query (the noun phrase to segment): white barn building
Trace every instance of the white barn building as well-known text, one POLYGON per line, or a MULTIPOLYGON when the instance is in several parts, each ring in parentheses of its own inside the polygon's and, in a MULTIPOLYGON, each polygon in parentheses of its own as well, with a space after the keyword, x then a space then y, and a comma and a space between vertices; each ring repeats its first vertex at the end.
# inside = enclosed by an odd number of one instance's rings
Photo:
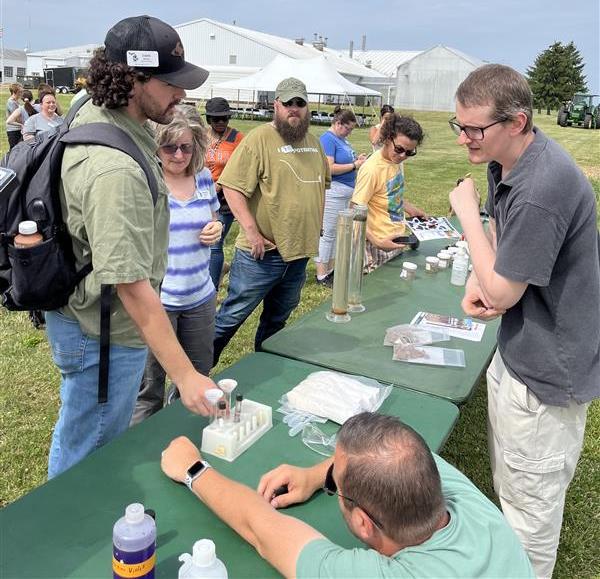
POLYGON ((3 67, 0 71, 0 81, 3 83, 12 83, 17 82, 17 77, 21 77, 26 75, 26 65, 27 61, 26 54, 24 50, 4 48, 3 52, 2 65, 3 67))
POLYGON ((368 67, 381 73, 380 79, 371 80, 362 84, 380 91, 385 101, 400 109, 432 111, 454 111, 454 94, 460 83, 473 70, 484 64, 484 61, 449 47, 438 45, 428 50, 417 51, 358 50, 353 52, 353 58, 368 67))
POLYGON ((328 49, 323 42, 307 42, 302 39, 294 40, 223 23, 207 18, 203 18, 175 26, 185 48, 187 60, 210 71, 210 75, 206 83, 197 89, 188 91, 188 97, 205 99, 214 96, 223 96, 227 98, 235 98, 235 94, 212 90, 214 85, 224 81, 251 75, 268 64, 279 54, 296 59, 308 59, 323 54, 339 73, 351 82, 363 85, 370 79, 378 79, 381 75, 339 52, 328 49))
POLYGON ((78 67, 87 67, 95 49, 102 44, 89 44, 79 46, 32 52, 27 54, 27 75, 44 76, 44 69, 49 68, 69 66, 78 67))

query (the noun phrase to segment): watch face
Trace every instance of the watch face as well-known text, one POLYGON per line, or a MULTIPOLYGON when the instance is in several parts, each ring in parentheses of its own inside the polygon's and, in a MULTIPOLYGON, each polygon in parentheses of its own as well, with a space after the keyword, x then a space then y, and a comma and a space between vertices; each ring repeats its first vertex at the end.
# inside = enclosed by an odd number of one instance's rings
POLYGON ((194 477, 195 476, 202 471, 205 467, 205 465, 200 461, 198 461, 192 465, 188 470, 187 472, 190 477, 194 477))

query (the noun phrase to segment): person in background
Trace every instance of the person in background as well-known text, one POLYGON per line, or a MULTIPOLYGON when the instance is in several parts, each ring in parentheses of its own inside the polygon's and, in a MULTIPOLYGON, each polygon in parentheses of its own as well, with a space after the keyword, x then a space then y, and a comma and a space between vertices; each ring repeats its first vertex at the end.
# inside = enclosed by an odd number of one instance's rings
POLYGON ((487 165, 489 230, 485 231, 480 218, 478 196, 473 179, 464 179, 449 195, 468 242, 473 271, 467 282, 462 307, 468 316, 488 320, 502 314, 498 335, 498 348, 487 371, 488 405, 488 439, 494 487, 504 513, 527 552, 538 577, 551 577, 556 559, 566 494, 582 449, 589 402, 600 397, 600 245, 595 194, 590 182, 570 156, 533 124, 533 99, 529 83, 520 73, 504 65, 489 64, 476 69, 459 85, 456 95, 456 117, 449 122, 460 146, 465 146, 470 163, 487 165))
POLYGON ((15 122, 9 122, 9 119, 14 112, 19 110, 19 102, 22 97, 23 89, 22 85, 18 83, 14 83, 9 86, 10 95, 6 103, 6 113, 5 117, 6 121, 6 130, 9 148, 10 151, 16 144, 22 140, 21 125, 15 122))
POLYGON ((240 225, 240 230, 229 276, 228 293, 217 314, 215 332, 214 366, 218 362, 221 352, 244 322, 262 301, 263 307, 255 337, 255 349, 259 351, 263 341, 284 327, 289 316, 299 303, 305 279, 308 259, 317 255, 325 192, 330 184, 329 166, 318 139, 308 131, 310 118, 306 85, 296 78, 286 78, 278 84, 275 93, 273 121, 253 129, 236 149, 219 179, 229 205, 240 225))
POLYGON ((404 162, 407 158, 415 156, 424 136, 421 126, 412 118, 390 113, 381 127, 379 139, 383 147, 372 154, 359 171, 352 200, 353 204, 364 204, 368 206, 366 251, 365 258, 365 271, 370 272, 401 253, 405 247, 394 239, 408 234, 405 219, 405 212, 411 217, 428 217, 425 212, 404 199, 405 180, 404 175, 404 162))
POLYGON ((483 495, 468 478, 440 457, 431 453, 422 437, 395 417, 365 412, 351 418, 339 429, 334 456, 308 469, 283 465, 262 476, 257 492, 224 476, 205 462, 192 442, 183 436, 173 440, 162 454, 161 466, 164 473, 176 482, 184 482, 201 501, 245 540, 284 577, 311 578, 435 578, 446 577, 479 578, 505 577, 534 579, 533 569, 518 539, 496 506, 483 495), (323 534, 298 518, 280 513, 275 509, 306 501, 321 490, 336 500, 347 527, 363 546, 346 549, 327 539, 323 534), (284 485, 287 491, 277 497, 273 492, 284 485))
POLYGON ((29 117, 24 124, 23 131, 23 137, 25 141, 33 140, 37 134, 45 132, 53 133, 64 121, 62 117, 56 113, 57 104, 54 91, 42 91, 40 94, 40 113, 29 117))
MULTIPOLYGON (((42 93, 50 92, 56 96, 56 92, 53 86, 46 83, 40 83, 37 88, 38 92, 38 96, 35 102, 34 107, 37 112, 41 112, 41 99, 42 93)), ((57 100, 56 107, 56 113, 62 117, 62 113, 60 105, 57 100)))
POLYGON ((23 104, 13 111, 6 121, 7 126, 13 124, 19 127, 20 136, 22 134, 23 126, 29 117, 38 114, 32 103, 33 101, 33 93, 25 88, 22 92, 22 96, 23 104))
POLYGON ((319 245, 319 254, 314 260, 316 264, 316 280, 318 284, 331 287, 333 282, 333 277, 337 216, 340 210, 348 208, 355 184, 357 171, 367 159, 366 154, 356 155, 347 139, 352 132, 356 125, 356 118, 353 111, 336 106, 331 127, 319 138, 330 167, 332 178, 331 188, 326 191, 323 221, 322 233, 319 245))
POLYGON ((390 105, 386 104, 381 107, 380 112, 380 122, 369 129, 369 139, 372 145, 374 152, 378 150, 382 147, 382 143, 380 141, 380 130, 383 123, 387 117, 395 112, 394 108, 390 105))
MULTIPOLYGON (((218 202, 210 171, 203 166, 208 134, 195 107, 179 105, 170 124, 158 126, 156 138, 165 181, 169 192, 170 223, 167 271, 161 285, 160 298, 178 340, 193 366, 200 374, 208 375, 212 366, 216 302, 215 289, 209 274, 210 246, 218 241, 222 232, 222 223, 217 220, 218 202)), ((163 408, 165 397, 165 372, 156 357, 150 351, 131 423, 136 424, 163 408)), ((177 386, 173 383, 168 398, 179 397, 177 386)))
POLYGON ((222 187, 218 182, 219 177, 232 154, 244 137, 242 133, 234 128, 228 126, 232 113, 228 102, 225 98, 215 97, 207 101, 205 109, 207 122, 209 126, 209 141, 205 157, 205 166, 210 170, 216 189, 220 206, 218 217, 223 226, 221 238, 210 247, 210 275, 216 289, 218 290, 224 266, 224 254, 223 249, 226 237, 234 220, 234 216, 227 204, 222 187))

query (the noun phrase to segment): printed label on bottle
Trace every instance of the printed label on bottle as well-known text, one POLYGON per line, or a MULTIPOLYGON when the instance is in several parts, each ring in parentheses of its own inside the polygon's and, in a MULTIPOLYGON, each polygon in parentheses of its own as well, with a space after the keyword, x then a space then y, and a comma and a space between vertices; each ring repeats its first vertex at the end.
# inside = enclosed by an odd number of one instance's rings
POLYGON ((156 560, 155 545, 154 543, 145 549, 133 552, 123 551, 113 546, 113 558, 112 563, 114 579, 154 579, 154 573, 156 560))

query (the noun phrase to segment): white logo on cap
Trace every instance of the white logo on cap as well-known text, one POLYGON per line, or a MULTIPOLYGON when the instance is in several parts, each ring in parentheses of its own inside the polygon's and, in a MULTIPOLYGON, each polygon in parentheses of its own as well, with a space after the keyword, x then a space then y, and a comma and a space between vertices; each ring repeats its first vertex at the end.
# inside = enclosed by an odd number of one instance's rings
POLYGON ((159 56, 157 51, 143 51, 129 50, 127 53, 127 65, 134 67, 150 67, 154 68, 159 66, 159 56))

